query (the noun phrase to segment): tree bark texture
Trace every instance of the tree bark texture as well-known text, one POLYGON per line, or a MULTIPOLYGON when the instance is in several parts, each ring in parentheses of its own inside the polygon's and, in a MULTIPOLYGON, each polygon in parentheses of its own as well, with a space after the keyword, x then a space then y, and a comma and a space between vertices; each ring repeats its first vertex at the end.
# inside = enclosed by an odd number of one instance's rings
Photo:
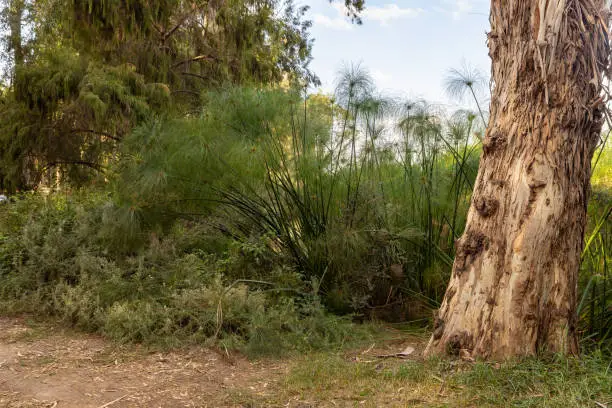
POLYGON ((605 106, 602 94, 602 79, 608 68, 608 13, 602 0, 491 0, 489 54, 492 60, 492 92, 490 121, 483 144, 483 152, 464 234, 456 243, 456 256, 449 285, 434 325, 434 332, 424 354, 445 354, 497 359, 535 354, 541 351, 577 353, 576 321, 577 281, 586 222, 586 212, 590 189, 591 159, 601 131, 605 106))

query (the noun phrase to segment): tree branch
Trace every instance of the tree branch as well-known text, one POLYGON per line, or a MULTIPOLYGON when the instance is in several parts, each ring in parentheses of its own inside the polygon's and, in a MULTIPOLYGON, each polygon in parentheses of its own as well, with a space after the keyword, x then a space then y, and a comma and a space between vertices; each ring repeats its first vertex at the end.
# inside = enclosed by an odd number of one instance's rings
POLYGON ((187 72, 180 72, 181 75, 183 75, 195 77, 203 80, 208 81, 211 79, 206 77, 205 76, 193 73, 187 72))
POLYGON ((172 28, 167 32, 161 33, 163 38, 162 37, 162 42, 164 42, 176 32, 185 22, 190 16, 192 16, 197 9, 196 3, 192 3, 191 6, 191 10, 185 13, 179 20, 175 25, 173 28, 172 28))
POLYGON ((203 60, 212 61, 216 61, 219 59, 218 58, 211 56, 204 55, 200 55, 183 61, 181 61, 173 65, 172 68, 176 68, 182 65, 203 60))
POLYGON ((120 142, 122 139, 118 137, 108 133, 91 129, 74 129, 70 132, 73 133, 89 133, 94 134, 108 138, 120 142))
POLYGON ((96 163, 86 161, 78 160, 73 161, 71 160, 58 160, 56 161, 50 162, 45 165, 45 168, 49 168, 54 167, 60 165, 79 165, 91 168, 95 170, 100 172, 104 172, 105 170, 104 166, 96 163))
POLYGON ((170 92, 172 94, 182 93, 189 94, 200 97, 199 96, 201 95, 199 93, 194 91, 188 90, 174 90, 170 92))

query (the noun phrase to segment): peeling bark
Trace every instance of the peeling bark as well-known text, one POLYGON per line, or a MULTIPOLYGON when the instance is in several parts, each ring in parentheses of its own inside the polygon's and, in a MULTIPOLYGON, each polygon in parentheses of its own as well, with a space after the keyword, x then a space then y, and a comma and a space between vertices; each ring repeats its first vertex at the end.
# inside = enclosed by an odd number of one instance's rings
POLYGON ((603 123, 602 76, 608 67, 608 13, 602 0, 491 0, 491 31, 488 36, 494 86, 491 101, 491 118, 483 145, 483 153, 464 235, 458 240, 455 263, 447 291, 435 322, 434 332, 424 354, 469 355, 482 358, 501 358, 536 354, 542 350, 577 354, 576 319, 577 280, 585 226, 592 156, 603 123))

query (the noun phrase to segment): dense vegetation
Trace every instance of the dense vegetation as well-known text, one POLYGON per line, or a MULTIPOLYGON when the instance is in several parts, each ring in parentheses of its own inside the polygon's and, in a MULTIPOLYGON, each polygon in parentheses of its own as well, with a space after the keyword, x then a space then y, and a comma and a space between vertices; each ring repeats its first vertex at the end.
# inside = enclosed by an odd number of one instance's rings
MULTIPOLYGON (((119 340, 171 345, 189 342, 216 341, 254 353, 322 349, 367 334, 368 325, 356 330, 353 320, 411 321, 426 327, 444 292, 452 265, 455 240, 462 234, 478 163, 486 113, 462 111, 451 114, 422 102, 403 102, 380 96, 365 70, 350 66, 340 73, 333 97, 307 91, 318 79, 308 68, 311 46, 303 10, 289 2, 237 0, 226 2, 134 1, 78 2, 55 0, 31 2, 5 1, 8 55, 6 81, 0 97, 0 188, 13 198, 0 208, 0 308, 5 312, 53 315, 66 323, 119 340), (29 28, 27 36, 15 28, 15 18, 29 28)), ((602 144, 597 152, 580 288, 580 321, 585 348, 610 347, 612 320, 609 283, 612 152, 602 144)), ((448 88, 457 95, 477 85, 469 73, 455 72, 448 88)), ((353 2, 355 13, 364 3, 353 2)))

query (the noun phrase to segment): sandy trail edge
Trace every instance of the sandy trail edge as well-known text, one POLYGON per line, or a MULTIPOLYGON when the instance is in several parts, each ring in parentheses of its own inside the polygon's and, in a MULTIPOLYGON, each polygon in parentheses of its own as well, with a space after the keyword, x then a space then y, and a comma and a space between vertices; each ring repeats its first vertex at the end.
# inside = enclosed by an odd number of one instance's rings
POLYGON ((64 332, 54 328, 45 328, 41 334, 40 329, 31 327, 22 319, 0 318, 0 408, 98 408, 117 399, 108 408, 139 407, 222 407, 242 406, 239 402, 243 393, 264 396, 271 391, 272 385, 286 374, 288 367, 276 362, 250 362, 243 358, 236 357, 229 361, 217 352, 203 348, 199 348, 161 353, 151 353, 134 346, 120 348, 96 336, 64 332))

